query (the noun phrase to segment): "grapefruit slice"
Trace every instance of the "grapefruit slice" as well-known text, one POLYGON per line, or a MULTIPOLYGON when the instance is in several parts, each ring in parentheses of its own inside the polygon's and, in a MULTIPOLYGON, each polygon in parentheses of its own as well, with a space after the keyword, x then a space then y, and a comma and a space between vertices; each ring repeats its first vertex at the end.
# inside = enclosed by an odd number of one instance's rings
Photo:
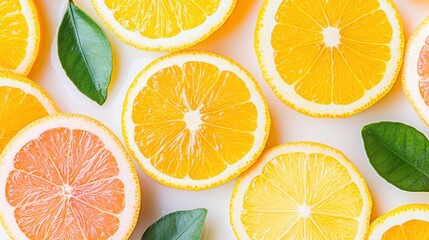
POLYGON ((73 114, 56 114, 35 121, 18 133, 5 148, 0 158, 0 187, 5 190, 0 191, 0 210, 1 222, 12 239, 83 239, 90 240, 113 239, 128 239, 136 223, 140 205, 140 189, 136 171, 129 156, 117 137, 109 130, 97 121, 84 116, 73 114))
POLYGON ((414 31, 408 41, 405 54, 404 63, 402 74, 402 82, 404 91, 408 99, 419 116, 428 126, 429 124, 429 17, 422 21, 414 31))

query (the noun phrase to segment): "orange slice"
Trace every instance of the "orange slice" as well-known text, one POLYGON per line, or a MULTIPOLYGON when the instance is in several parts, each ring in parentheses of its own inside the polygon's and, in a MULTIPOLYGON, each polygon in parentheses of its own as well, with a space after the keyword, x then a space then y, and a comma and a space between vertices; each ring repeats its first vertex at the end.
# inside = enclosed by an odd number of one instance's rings
POLYGON ((407 44, 402 75, 402 82, 405 93, 408 99, 417 113, 424 122, 429 126, 429 17, 419 24, 419 25, 414 31, 409 39, 407 44))
POLYGON ((269 132, 270 120, 267 104, 254 78, 240 66, 225 57, 211 53, 198 51, 191 51, 172 54, 158 59, 145 68, 136 78, 129 89, 125 99, 122 120, 123 134, 128 148, 146 172, 152 177, 165 185, 183 189, 206 189, 226 182, 237 176, 255 162, 265 145, 269 132))
POLYGON ((33 0, 4 0, 0 2, 0 70, 5 71, 10 71, 21 74, 26 75, 30 72, 32 66, 38 54, 40 41, 40 28, 38 16, 33 0))
POLYGON ((230 206, 230 220, 237 239, 252 239, 256 240, 271 239, 287 240, 291 239, 308 240, 324 239, 328 240, 348 239, 361 240, 365 239, 369 225, 372 203, 371 197, 364 179, 349 159, 341 152, 323 144, 302 142, 300 143, 290 143, 278 146, 264 152, 256 164, 247 171, 241 175, 234 189, 230 206))
POLYGON ((401 67, 404 44, 402 21, 393 0, 367 0, 363 1, 349 0, 328 1, 324 0, 265 0, 259 14, 255 36, 255 46, 260 65, 265 78, 280 99, 295 110, 308 115, 318 117, 345 117, 356 114, 376 103, 390 90, 394 83, 401 67))
POLYGON ((429 239, 429 205, 421 205, 413 204, 411 205, 405 205, 397 208, 381 216, 372 223, 370 228, 368 240, 420 240, 429 239))
POLYGON ((57 114, 35 121, 18 133, 5 148, 0 158, 0 187, 5 190, 0 191, 0 211, 1 221, 10 237, 14 239, 83 239, 90 240, 113 239, 128 239, 136 223, 140 205, 140 189, 136 171, 129 156, 117 137, 108 129, 97 121, 80 115, 70 114, 57 114))
POLYGON ((174 0, 152 1, 130 0, 91 0, 96 11, 110 29, 124 42, 140 49, 152 51, 173 51, 183 49, 191 46, 205 39, 223 25, 233 11, 236 0, 174 0))
POLYGON ((49 114, 56 113, 58 110, 55 104, 51 98, 42 88, 29 79, 25 77, 16 74, 0 71, 0 154, 4 147, 15 134, 21 129, 33 121, 46 116, 49 114))

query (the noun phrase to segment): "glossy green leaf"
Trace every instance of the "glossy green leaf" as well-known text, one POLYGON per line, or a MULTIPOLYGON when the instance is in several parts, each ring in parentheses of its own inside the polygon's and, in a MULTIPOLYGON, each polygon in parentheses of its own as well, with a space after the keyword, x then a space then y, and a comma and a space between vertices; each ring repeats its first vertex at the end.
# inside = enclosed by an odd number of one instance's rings
POLYGON ((415 192, 429 191, 429 141, 421 132, 410 126, 401 123, 391 122, 381 122, 367 125, 362 130, 362 135, 366 152, 370 162, 379 175, 392 184, 403 190, 415 192))
POLYGON ((202 233, 205 219, 207 214, 207 209, 197 209, 185 211, 180 211, 174 212, 164 216, 157 221, 148 228, 142 236, 141 240, 200 240, 202 233))
POLYGON ((94 101, 101 105, 106 101, 108 88, 111 80, 112 68, 112 50, 110 44, 106 35, 99 25, 80 9, 71 2, 70 2, 59 28, 57 44, 58 48, 58 55, 62 66, 66 74, 78 89, 85 95, 94 101))

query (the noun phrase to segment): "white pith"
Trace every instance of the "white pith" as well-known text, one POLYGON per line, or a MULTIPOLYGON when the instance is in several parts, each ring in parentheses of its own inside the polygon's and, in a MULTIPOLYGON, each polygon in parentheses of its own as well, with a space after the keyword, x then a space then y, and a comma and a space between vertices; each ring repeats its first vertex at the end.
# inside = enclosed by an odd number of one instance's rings
POLYGON ((340 46, 339 45, 341 40, 340 30, 336 27, 332 27, 330 26, 328 27, 323 29, 322 32, 322 33, 324 37, 324 42, 326 46, 331 48, 340 46))
POLYGON ((192 132, 197 131, 202 123, 202 116, 199 110, 190 110, 192 111, 185 112, 184 115, 184 120, 186 124, 186 128, 190 130, 192 132))

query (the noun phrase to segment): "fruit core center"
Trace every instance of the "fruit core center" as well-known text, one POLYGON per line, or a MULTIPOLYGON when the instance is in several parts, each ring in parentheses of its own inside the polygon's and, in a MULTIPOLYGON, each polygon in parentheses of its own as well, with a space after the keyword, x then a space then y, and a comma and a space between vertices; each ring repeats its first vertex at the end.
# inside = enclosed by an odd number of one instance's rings
POLYGON ((337 47, 338 47, 339 44, 341 39, 340 31, 337 27, 333 27, 329 26, 329 27, 323 29, 322 32, 322 33, 324 37, 324 42, 327 47, 332 47, 330 48, 337 47))
POLYGON ((198 109, 196 110, 192 110, 184 113, 184 120, 186 124, 186 128, 190 130, 191 131, 197 131, 202 123, 201 114, 199 110, 198 109))
POLYGON ((66 183, 63 187, 62 185, 62 195, 68 198, 70 198, 72 195, 73 188, 67 184, 66 183))
POLYGON ((300 206, 299 205, 298 211, 300 215, 300 216, 305 218, 309 217, 311 212, 311 208, 305 204, 300 206))

